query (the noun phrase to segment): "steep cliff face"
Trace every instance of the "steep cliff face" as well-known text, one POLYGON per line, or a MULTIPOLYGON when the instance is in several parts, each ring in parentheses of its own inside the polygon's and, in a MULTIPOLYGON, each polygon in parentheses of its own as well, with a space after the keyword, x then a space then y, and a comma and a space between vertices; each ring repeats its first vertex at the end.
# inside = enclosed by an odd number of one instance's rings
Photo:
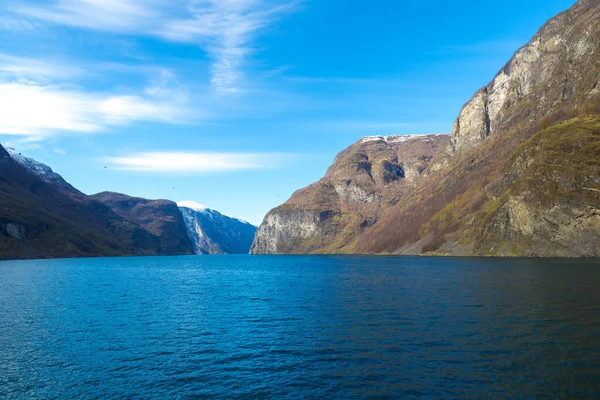
MULTIPOLYGON (((549 21, 528 44, 521 48, 490 84, 482 89, 464 106, 454 124, 451 139, 442 145, 427 165, 417 166, 416 171, 421 172, 411 184, 390 185, 374 191, 377 179, 357 185, 366 193, 360 192, 327 178, 296 194, 287 203, 271 212, 259 230, 253 251, 260 253, 294 253, 298 252, 526 256, 600 256, 600 245, 598 213, 600 186, 600 140, 598 129, 600 114, 600 1, 581 0, 569 10, 549 21), (342 207, 357 198, 363 199, 363 204, 382 204, 373 211, 364 206, 354 207, 351 213, 342 207), (323 218, 317 213, 299 220, 295 215, 286 218, 285 212, 331 212, 334 218, 323 218), (360 216, 351 222, 339 223, 345 215, 360 216), (303 223, 294 226, 294 217, 303 223)), ((364 178, 358 169, 345 166, 339 176, 357 175, 357 181, 364 178)), ((407 165, 403 165, 404 177, 408 176, 407 165)))
POLYGON ((248 222, 239 219, 226 216, 218 212, 193 201, 182 201, 177 204, 187 227, 187 232, 190 239, 193 244, 195 253, 200 255, 213 254, 248 254, 256 231, 256 227, 248 222))
POLYGON ((89 197, 106 205, 116 213, 127 220, 131 221, 140 226, 157 237, 158 241, 158 246, 157 253, 163 255, 185 255, 194 254, 192 243, 188 236, 186 226, 182 216, 175 202, 167 200, 150 200, 142 198, 133 197, 119 193, 107 192, 103 192, 89 197))
POLYGON ((256 253, 302 253, 351 251, 360 232, 377 222, 380 209, 389 207, 396 203, 402 194, 414 187, 439 147, 446 144, 449 139, 448 135, 415 135, 401 136, 385 136, 365 137, 338 155, 322 180, 295 193, 286 203, 270 212, 259 228, 251 252, 256 253))
POLYGON ((592 0, 578 1, 571 9, 560 14, 546 23, 537 33, 531 41, 521 48, 488 85, 478 91, 469 102, 465 104, 453 126, 451 141, 431 167, 431 172, 436 171, 448 165, 453 155, 471 150, 491 135, 506 132, 537 123, 541 118, 561 108, 566 104, 578 104, 586 102, 594 95, 600 92, 600 79, 599 68, 600 52, 599 23, 600 2, 592 0))

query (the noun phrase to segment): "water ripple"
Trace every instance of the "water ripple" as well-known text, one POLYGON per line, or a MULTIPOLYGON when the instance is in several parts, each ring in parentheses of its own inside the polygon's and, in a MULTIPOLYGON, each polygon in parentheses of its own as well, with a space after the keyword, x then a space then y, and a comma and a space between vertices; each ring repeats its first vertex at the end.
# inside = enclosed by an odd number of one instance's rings
POLYGON ((591 398, 600 396, 600 263, 596 260, 521 260, 372 257, 271 257, 219 256, 209 257, 133 258, 0 262, 0 398, 15 399, 179 398, 186 399, 242 398, 591 398))

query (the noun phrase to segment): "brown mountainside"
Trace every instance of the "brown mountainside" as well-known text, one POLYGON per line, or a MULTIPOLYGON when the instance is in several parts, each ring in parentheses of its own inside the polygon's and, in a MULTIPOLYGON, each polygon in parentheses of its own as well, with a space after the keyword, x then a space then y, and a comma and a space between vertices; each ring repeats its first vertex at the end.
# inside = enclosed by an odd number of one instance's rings
POLYGON ((142 198, 132 197, 124 194, 109 192, 103 192, 89 197, 109 206, 116 213, 127 220, 132 221, 151 233, 157 236, 159 243, 158 253, 165 255, 177 255, 194 254, 191 242, 189 238, 183 218, 176 203, 168 200, 150 200, 142 198))
MULTIPOLYGON (((258 232, 253 250, 258 253, 288 253, 321 252, 409 254, 532 256, 600 256, 600 1, 580 0, 572 8, 549 21, 502 69, 490 84, 478 91, 463 108, 454 124, 451 139, 440 147, 419 178, 409 185, 391 186, 382 189, 381 206, 361 222, 355 218, 351 224, 336 225, 335 221, 353 218, 357 213, 330 206, 335 198, 331 189, 316 192, 312 186, 296 193, 287 203, 269 213, 258 232), (301 215, 306 221, 307 210, 319 217, 319 226, 330 228, 303 232, 302 241, 284 234, 301 215), (344 246, 331 246, 340 236, 350 238, 342 241, 344 246)), ((360 187, 368 188, 371 183, 355 180, 360 187)), ((354 173, 352 165, 339 175, 354 173)))
POLYGON ((449 135, 414 135, 410 136, 367 137, 362 139, 339 154, 323 179, 307 188, 297 191, 286 203, 270 212, 259 229, 251 252, 260 253, 348 252, 355 246, 360 233, 377 222, 380 211, 397 203, 402 195, 412 190, 419 182, 422 174, 439 148, 448 142, 449 135))

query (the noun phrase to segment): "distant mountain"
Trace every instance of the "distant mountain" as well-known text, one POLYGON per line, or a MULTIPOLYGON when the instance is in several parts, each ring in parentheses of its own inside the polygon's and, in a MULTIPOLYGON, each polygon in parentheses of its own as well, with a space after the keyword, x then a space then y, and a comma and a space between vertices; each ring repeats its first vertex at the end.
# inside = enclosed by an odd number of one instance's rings
POLYGON ((574 6, 547 22, 530 41, 517 52, 488 85, 479 90, 463 107, 454 124, 450 139, 440 144, 413 184, 405 184, 408 175, 391 152, 387 157, 378 155, 393 139, 364 139, 340 154, 322 181, 296 192, 285 204, 269 212, 259 229, 252 249, 253 253, 323 253, 578 257, 600 257, 600 0, 580 0, 574 6))
POLYGON ((108 206, 116 213, 127 220, 135 223, 154 235, 158 238, 158 253, 164 255, 179 255, 194 254, 194 248, 190 239, 182 216, 176 203, 168 200, 150 200, 142 198, 132 197, 124 194, 109 192, 103 192, 89 197, 91 199, 96 200, 108 206))
POLYGON ((256 231, 256 227, 249 223, 242 220, 226 216, 218 212, 193 201, 182 201, 177 203, 187 227, 188 235, 193 243, 196 254, 248 254, 256 231))

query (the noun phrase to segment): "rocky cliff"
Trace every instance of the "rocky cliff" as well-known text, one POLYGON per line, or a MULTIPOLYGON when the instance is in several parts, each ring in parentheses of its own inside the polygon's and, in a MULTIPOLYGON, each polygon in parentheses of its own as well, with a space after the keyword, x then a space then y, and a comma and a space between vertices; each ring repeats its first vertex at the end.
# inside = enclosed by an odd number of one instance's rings
POLYGON ((270 212, 259 228, 251 252, 256 253, 348 252, 355 244, 360 233, 377 222, 380 211, 397 203, 403 194, 417 186, 423 173, 439 148, 448 142, 449 135, 437 135, 377 136, 363 138, 339 154, 323 179, 316 183, 295 193, 286 203, 270 212))
POLYGON ((177 204, 187 227, 187 232, 190 239, 193 244, 195 253, 200 255, 213 254, 248 254, 256 231, 256 226, 242 220, 224 215, 215 210, 213 210, 193 201, 182 201, 177 204))
POLYGON ((574 105, 585 103, 595 94, 600 93, 599 82, 600 55, 599 18, 600 2, 593 0, 580 0, 570 9, 558 15, 546 23, 527 44, 520 48, 508 63, 503 67, 489 84, 478 91, 463 107, 453 125, 451 141, 431 167, 431 172, 436 171, 447 165, 454 154, 463 153, 476 147, 492 134, 509 132, 516 129, 523 129, 539 123, 540 119, 564 107, 565 104, 574 105))
MULTIPOLYGON (((332 179, 330 172, 318 183, 295 194, 288 202, 269 213, 260 227, 253 248, 254 253, 346 253, 541 256, 600 256, 600 130, 600 1, 580 0, 570 9, 547 22, 530 42, 520 49, 488 85, 481 89, 464 106, 454 124, 451 139, 441 145, 410 183, 404 178, 401 184, 386 185, 378 190, 376 174, 371 173, 373 183, 365 179, 370 167, 366 163, 361 173, 361 162, 370 160, 359 155, 344 167, 336 158, 339 177, 357 175, 360 184, 332 179)), ((391 171, 383 166, 380 171, 391 171)))

